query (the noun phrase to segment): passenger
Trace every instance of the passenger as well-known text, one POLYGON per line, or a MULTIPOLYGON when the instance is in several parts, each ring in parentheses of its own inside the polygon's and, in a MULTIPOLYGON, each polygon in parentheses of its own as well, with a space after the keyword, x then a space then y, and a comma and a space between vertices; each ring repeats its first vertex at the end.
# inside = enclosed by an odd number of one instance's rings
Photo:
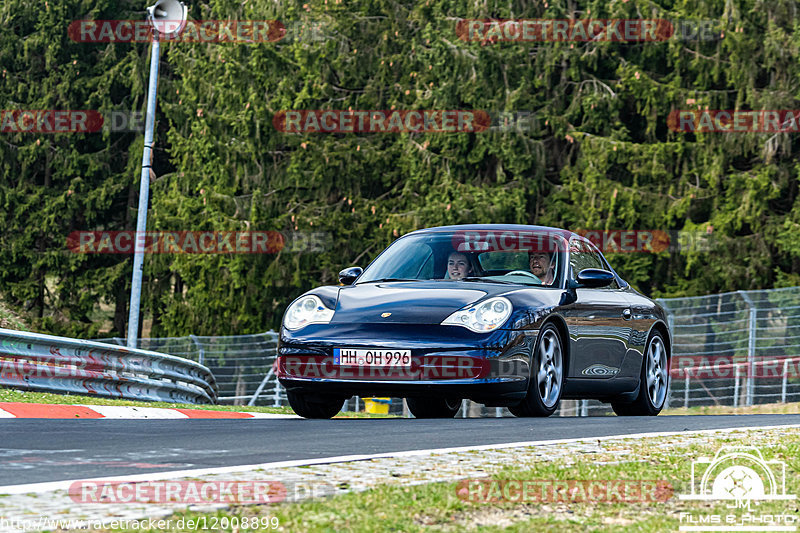
POLYGON ((459 252, 453 252, 448 256, 447 270, 450 279, 459 280, 469 275, 472 271, 472 269, 466 254, 459 252))
POLYGON ((552 261, 552 255, 546 252, 529 252, 529 266, 532 273, 542 280, 542 285, 549 285, 553 284, 555 275, 555 266, 552 261))

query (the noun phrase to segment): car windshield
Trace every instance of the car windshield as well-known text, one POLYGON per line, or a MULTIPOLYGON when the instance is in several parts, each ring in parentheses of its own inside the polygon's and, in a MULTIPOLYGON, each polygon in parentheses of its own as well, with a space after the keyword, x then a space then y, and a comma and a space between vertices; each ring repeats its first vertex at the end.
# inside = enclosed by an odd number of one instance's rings
POLYGON ((559 286, 567 242, 561 232, 524 230, 463 230, 450 232, 435 232, 410 235, 397 240, 370 264, 358 280, 358 284, 382 281, 443 280, 471 282, 509 283, 553 287, 559 286))

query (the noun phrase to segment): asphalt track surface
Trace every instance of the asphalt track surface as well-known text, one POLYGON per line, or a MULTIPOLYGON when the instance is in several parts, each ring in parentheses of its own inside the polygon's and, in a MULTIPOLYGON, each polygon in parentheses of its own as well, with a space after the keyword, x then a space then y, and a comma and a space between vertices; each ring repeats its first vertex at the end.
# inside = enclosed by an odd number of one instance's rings
POLYGON ((721 415, 713 416, 596 417, 583 418, 559 417, 543 419, 497 418, 438 420, 394 419, 347 419, 325 420, 281 419, 220 420, 60 420, 32 419, 0 420, 0 486, 44 482, 119 476, 191 469, 210 468, 340 456, 520 442, 663 432, 800 424, 800 415, 721 415))

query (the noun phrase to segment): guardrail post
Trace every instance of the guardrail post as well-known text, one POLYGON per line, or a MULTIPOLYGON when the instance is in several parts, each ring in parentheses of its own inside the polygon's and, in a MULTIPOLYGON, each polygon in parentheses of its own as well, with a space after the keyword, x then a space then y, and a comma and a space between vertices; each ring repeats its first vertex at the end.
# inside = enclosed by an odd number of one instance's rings
POLYGON ((204 348, 202 344, 199 340, 194 334, 188 335, 194 343, 198 349, 198 361, 200 364, 204 364, 204 348))
POLYGON ((781 403, 786 403, 787 390, 788 380, 788 367, 790 359, 785 359, 783 367, 782 383, 781 394, 781 403))
POLYGON ((748 406, 753 405, 754 387, 753 378, 755 374, 755 355, 756 333, 756 328, 757 310, 753 302, 749 296, 745 291, 737 291, 745 301, 749 308, 749 323, 748 346, 747 362, 748 366, 748 370, 746 382, 746 395, 745 404, 748 406))

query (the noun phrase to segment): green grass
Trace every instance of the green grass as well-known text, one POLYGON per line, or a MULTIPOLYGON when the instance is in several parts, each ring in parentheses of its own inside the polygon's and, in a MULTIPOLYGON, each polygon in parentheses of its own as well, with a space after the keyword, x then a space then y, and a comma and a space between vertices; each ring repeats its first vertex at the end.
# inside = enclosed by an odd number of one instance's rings
POLYGON ((778 403, 739 407, 725 406, 707 406, 684 408, 677 408, 667 409, 663 411, 663 415, 709 415, 732 414, 800 414, 800 402, 782 404, 778 403))
MULTIPOLYGON (((721 445, 737 445, 752 441, 746 432, 699 439, 689 446, 673 447, 670 443, 679 442, 679 436, 605 442, 601 453, 577 453, 570 459, 539 461, 534 468, 522 468, 509 464, 495 467, 491 478, 525 480, 664 480, 672 484, 674 495, 665 502, 582 502, 474 503, 457 498, 457 483, 435 483, 417 486, 379 486, 361 493, 352 493, 301 503, 238 507, 212 513, 184 512, 173 515, 171 520, 204 518, 208 521, 225 517, 278 517, 280 531, 328 532, 425 531, 459 532, 463 531, 504 532, 550 531, 643 532, 677 531, 680 526, 679 513, 685 511, 694 513, 741 514, 738 510, 727 509, 724 503, 681 501, 676 495, 690 493, 691 465, 693 459, 712 456, 721 445)), ((786 462, 786 494, 800 494, 800 430, 792 429, 785 431, 762 432, 773 440, 771 445, 759 447, 766 460, 776 459, 786 462)), ((797 514, 799 504, 795 501, 767 501, 754 508, 753 514, 797 514)), ((535 453, 535 449, 521 448, 518 457, 535 453)))
MULTIPOLYGON (((25 403, 103 405, 172 408, 226 411, 270 413, 283 414, 295 414, 290 407, 271 407, 263 406, 190 404, 159 402, 152 402, 112 399, 94 396, 68 395, 49 393, 42 393, 0 388, 0 402, 21 402, 25 403)), ((360 412, 341 412, 336 418, 359 418, 386 417, 386 415, 377 415, 360 412)))

